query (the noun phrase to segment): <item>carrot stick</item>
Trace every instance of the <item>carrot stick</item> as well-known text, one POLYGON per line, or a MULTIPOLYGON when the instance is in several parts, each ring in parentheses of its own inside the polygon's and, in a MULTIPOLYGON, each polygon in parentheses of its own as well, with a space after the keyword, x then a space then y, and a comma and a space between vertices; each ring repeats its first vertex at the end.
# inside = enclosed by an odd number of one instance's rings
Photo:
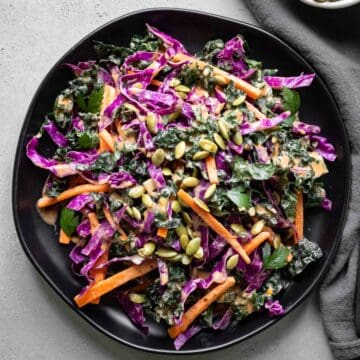
POLYGON ((218 184, 219 180, 218 179, 216 163, 215 158, 214 156, 208 156, 205 161, 207 171, 208 175, 209 181, 211 184, 218 184))
POLYGON ((270 238, 271 234, 268 232, 261 232, 253 238, 246 244, 244 245, 244 249, 249 256, 253 251, 254 251, 265 241, 270 238))
POLYGON ((110 133, 105 129, 103 129, 99 134, 100 139, 102 139, 110 150, 111 152, 115 152, 115 143, 114 139, 110 133))
POLYGON ((264 226, 263 230, 264 232, 268 232, 270 234, 268 240, 267 238, 268 243, 272 246, 274 246, 274 240, 275 234, 273 230, 269 227, 268 226, 264 226))
POLYGON ((296 244, 301 240, 302 240, 304 236, 303 232, 304 224, 304 211, 303 198, 303 194, 300 190, 297 194, 297 200, 295 216, 295 223, 296 235, 294 238, 295 245, 296 244))
POLYGON ((97 150, 97 153, 101 154, 102 153, 107 151, 111 151, 111 150, 107 144, 103 139, 102 137, 99 137, 99 146, 97 150))
POLYGON ((158 80, 154 79, 151 81, 152 86, 153 85, 159 87, 162 85, 162 82, 158 80))
POLYGON ((104 205, 103 210, 103 211, 105 218, 111 226, 111 227, 116 228, 117 228, 117 226, 109 210, 110 209, 107 209, 104 205))
POLYGON ((157 232, 157 236, 164 238, 166 238, 166 237, 168 233, 168 229, 167 228, 163 228, 161 227, 159 228, 158 228, 157 232))
MULTIPOLYGON (((103 267, 98 269, 95 268, 107 262, 108 261, 110 244, 108 243, 107 243, 102 245, 104 249, 104 253, 100 256, 96 262, 92 271, 90 271, 90 275, 94 278, 92 285, 93 286, 101 281, 105 279, 107 271, 107 267, 103 267)), ((90 302, 94 304, 99 304, 100 300, 100 297, 97 298, 90 302)))
POLYGON ((225 239, 235 251, 237 251, 243 260, 248 264, 250 263, 250 259, 243 248, 238 242, 234 236, 216 219, 209 213, 204 210, 198 206, 190 195, 183 190, 181 188, 176 195, 195 212, 196 212, 199 217, 214 231, 225 239))
POLYGON ((179 325, 175 325, 169 328, 168 332, 171 338, 174 339, 179 335, 185 331, 193 321, 211 305, 217 299, 230 288, 235 285, 235 281, 234 277, 228 277, 223 283, 218 285, 208 292, 205 296, 200 299, 184 313, 181 324, 179 325))
POLYGON ((66 190, 60 194, 56 197, 52 198, 47 196, 43 197, 38 200, 37 205, 40 209, 48 206, 54 205, 58 203, 71 198, 75 196, 83 193, 94 192, 109 192, 110 188, 109 184, 84 184, 66 190))
POLYGON ((99 227, 99 222, 95 213, 90 213, 89 212, 88 217, 90 224, 91 234, 93 235, 97 227, 98 225, 99 227))
POLYGON ((71 237, 65 233, 66 232, 62 229, 60 229, 59 238, 59 243, 64 244, 69 244, 70 242, 71 237))
POLYGON ((227 83, 234 82, 236 88, 244 91, 250 98, 254 99, 258 99, 262 94, 261 90, 255 87, 249 83, 229 73, 207 63, 190 56, 181 53, 177 53, 172 59, 177 62, 186 60, 197 65, 201 70, 207 66, 212 68, 214 75, 218 75, 222 76, 227 83))
POLYGON ((250 103, 246 101, 246 103, 245 101, 248 110, 254 113, 255 117, 260 120, 261 119, 266 118, 266 116, 258 110, 255 106, 250 103))
POLYGON ((149 260, 144 262, 140 265, 134 265, 106 279, 101 281, 93 286, 81 296, 79 295, 75 296, 74 300, 79 308, 83 307, 92 301, 104 295, 118 287, 128 282, 144 275, 154 270, 157 266, 157 262, 154 260, 149 260))

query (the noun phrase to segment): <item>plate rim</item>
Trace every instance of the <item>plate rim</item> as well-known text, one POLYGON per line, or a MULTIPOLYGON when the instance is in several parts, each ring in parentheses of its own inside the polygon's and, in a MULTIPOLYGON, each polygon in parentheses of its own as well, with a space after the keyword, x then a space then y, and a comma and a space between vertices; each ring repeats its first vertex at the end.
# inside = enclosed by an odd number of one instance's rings
MULTIPOLYGON (((39 84, 33 96, 26 112, 24 120, 19 134, 12 175, 12 208, 13 218, 18 238, 23 249, 27 257, 38 272, 47 283, 68 306, 77 314, 101 333, 107 336, 115 341, 134 349, 153 353, 174 355, 197 354, 223 349, 230 346, 241 342, 267 329, 290 313, 305 300, 324 276, 338 250, 346 219, 349 207, 352 180, 351 175, 352 171, 351 156, 344 158, 345 164, 345 187, 344 206, 341 215, 340 225, 334 238, 335 242, 333 248, 319 273, 303 294, 298 299, 288 306, 286 314, 280 317, 272 319, 260 327, 242 336, 232 340, 227 341, 219 345, 211 346, 194 350, 181 350, 157 349, 143 345, 139 345, 123 339, 97 324, 93 319, 75 305, 51 279, 32 255, 30 248, 26 245, 26 239, 20 225, 19 215, 17 212, 17 198, 18 178, 20 157, 18 154, 24 145, 25 139, 25 129, 30 122, 30 113, 32 112, 41 89, 47 80, 58 68, 63 62, 65 58, 69 55, 86 40, 98 32, 112 24, 132 16, 145 13, 158 12, 190 13, 226 21, 242 25, 254 31, 258 31, 272 38, 297 56, 310 68, 315 72, 319 80, 334 104, 339 118, 344 120, 337 102, 327 84, 309 62, 291 45, 278 36, 270 32, 259 26, 251 24, 241 20, 208 12, 183 8, 169 7, 150 7, 150 8, 135 10, 114 18, 99 26, 80 39, 63 54, 47 72, 39 84)), ((346 140, 344 145, 344 155, 351 154, 348 134, 343 120, 340 125, 346 140)))

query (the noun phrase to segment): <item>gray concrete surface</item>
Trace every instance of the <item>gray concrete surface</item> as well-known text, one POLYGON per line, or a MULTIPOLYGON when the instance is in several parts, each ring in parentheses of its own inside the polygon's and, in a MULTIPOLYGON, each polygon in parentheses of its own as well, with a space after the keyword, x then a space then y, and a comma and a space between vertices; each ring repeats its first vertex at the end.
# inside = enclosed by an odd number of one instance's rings
MULTIPOLYGON (((0 360, 18 359, 24 360, 61 359, 156 359, 165 357, 136 351, 114 342, 92 328, 69 309, 42 280, 23 253, 17 238, 13 224, 11 208, 11 176, 17 140, 24 117, 31 98, 39 83, 56 60, 76 42, 89 32, 110 19, 137 9, 159 6, 173 6, 203 10, 244 20, 248 22, 256 22, 240 0, 207 1, 199 0, 168 1, 164 0, 91 1, 0 0, 0 112, 1 116, 0 177, 0 315, 0 360)), ((270 329, 247 341, 219 352, 195 357, 201 359, 237 359, 256 360, 260 359, 327 360, 331 359, 319 313, 317 297, 313 296, 286 318, 270 329)))

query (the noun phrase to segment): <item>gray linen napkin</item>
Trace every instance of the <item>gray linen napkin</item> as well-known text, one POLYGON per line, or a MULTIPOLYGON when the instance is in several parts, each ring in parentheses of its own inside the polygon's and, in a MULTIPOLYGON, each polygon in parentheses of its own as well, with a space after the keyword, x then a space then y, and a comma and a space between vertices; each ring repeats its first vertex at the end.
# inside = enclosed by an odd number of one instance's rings
MULTIPOLYGON (((270 1, 258 0, 244 0, 260 24, 286 41, 299 51, 314 67, 328 84, 339 106, 350 139, 352 155, 352 191, 349 211, 339 250, 329 272, 324 280, 320 289, 320 300, 323 323, 328 336, 331 348, 336 359, 360 359, 360 337, 357 333, 355 324, 356 308, 355 304, 356 284, 359 260, 360 196, 360 19, 360 5, 340 10, 326 10, 309 7, 295 0, 274 0, 270 1)), ((360 303, 358 303, 358 314, 360 314, 360 303)))

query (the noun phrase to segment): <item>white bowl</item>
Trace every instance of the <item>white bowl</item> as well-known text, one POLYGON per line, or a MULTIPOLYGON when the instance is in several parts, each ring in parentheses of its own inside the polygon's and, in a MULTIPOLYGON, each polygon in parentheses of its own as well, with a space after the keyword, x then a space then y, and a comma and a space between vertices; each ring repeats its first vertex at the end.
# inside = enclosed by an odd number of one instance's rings
POLYGON ((332 2, 328 1, 324 2, 318 2, 314 0, 299 0, 306 4, 311 6, 316 7, 327 9, 336 9, 348 7, 356 4, 360 3, 360 0, 340 0, 332 2))

